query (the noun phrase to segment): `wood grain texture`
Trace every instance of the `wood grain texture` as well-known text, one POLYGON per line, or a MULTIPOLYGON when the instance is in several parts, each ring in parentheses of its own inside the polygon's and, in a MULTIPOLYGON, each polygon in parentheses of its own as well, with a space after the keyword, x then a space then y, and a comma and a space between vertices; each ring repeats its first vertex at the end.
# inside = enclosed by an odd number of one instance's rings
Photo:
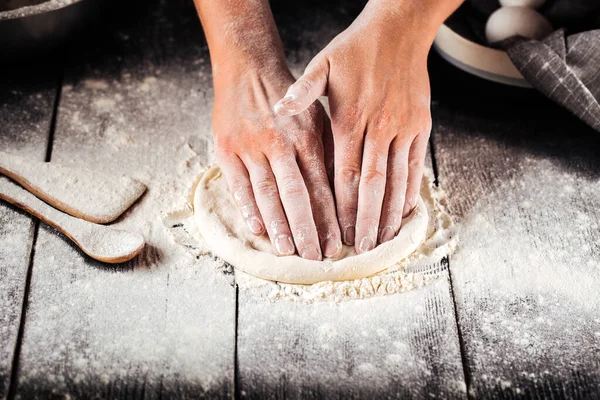
POLYGON ((460 216, 460 249, 451 262, 451 273, 467 363, 467 377, 470 395, 477 398, 596 398, 600 392, 600 244, 600 135, 534 92, 506 88, 469 77, 438 61, 432 63, 434 110, 434 142, 440 182, 447 190, 453 211, 460 216))
POLYGON ((443 277, 428 286, 405 293, 349 302, 304 304, 283 300, 272 302, 265 298, 259 298, 256 293, 240 290, 238 344, 240 398, 256 399, 306 399, 423 398, 427 397, 464 398, 466 393, 453 308, 447 278, 443 277))
MULTIPOLYGON (((466 387, 463 374, 455 316, 447 277, 442 277, 435 283, 421 289, 406 293, 338 304, 323 303, 303 304, 281 301, 272 302, 260 296, 260 291, 240 289, 238 304, 238 390, 241 398, 260 399, 307 399, 420 398, 425 397, 466 398, 466 387)), ((273 8, 288 50, 288 60, 294 73, 298 76, 310 59, 338 33, 350 24, 363 5, 361 2, 348 2, 343 6, 309 2, 288 4, 284 7, 276 1, 273 8)))
POLYGON ((114 226, 142 233, 148 245, 139 257, 127 264, 110 266, 91 261, 54 230, 44 226, 40 231, 33 267, 29 310, 22 347, 17 398, 49 397, 130 399, 201 398, 229 398, 233 392, 235 329, 235 291, 231 276, 222 272, 221 264, 209 257, 193 258, 172 242, 162 224, 161 215, 182 204, 201 164, 206 163, 210 153, 210 128, 211 94, 208 52, 192 2, 185 0, 158 2, 137 2, 114 9, 95 36, 85 38, 69 50, 54 142, 52 160, 70 166, 83 165, 110 174, 129 174, 147 185, 149 191, 114 226))
POLYGON ((422 398, 427 397, 466 398, 466 390, 453 302, 450 291, 449 276, 447 272, 435 282, 425 287, 404 293, 348 302, 304 304, 284 300, 272 301, 268 299, 269 290, 240 289, 238 299, 238 329, 237 348, 239 397, 253 399, 307 399, 422 398))
MULTIPOLYGON (((57 82, 55 74, 42 74, 36 79, 31 76, 36 71, 11 69, 5 68, 0 70, 2 76, 11 76, 10 80, 4 79, 0 80, 0 151, 5 151, 30 157, 37 160, 44 160, 49 135, 57 82)), ((0 399, 7 395, 20 321, 34 229, 34 219, 4 202, 0 202, 0 399)))

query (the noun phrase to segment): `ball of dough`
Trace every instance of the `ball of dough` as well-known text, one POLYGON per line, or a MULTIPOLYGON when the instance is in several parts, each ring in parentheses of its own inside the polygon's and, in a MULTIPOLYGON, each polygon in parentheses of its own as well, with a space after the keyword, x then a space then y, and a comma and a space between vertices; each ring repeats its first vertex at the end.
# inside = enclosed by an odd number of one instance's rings
POLYGON ((514 36, 521 36, 533 39, 541 39, 551 33, 553 29, 549 21, 543 15, 532 9, 525 7, 502 7, 493 13, 488 20, 486 25, 485 32, 486 38, 490 44, 501 41, 514 36))
POLYGON ((534 8, 536 9, 542 6, 545 2, 545 0, 499 0, 500 3, 502 7, 525 7, 534 8))

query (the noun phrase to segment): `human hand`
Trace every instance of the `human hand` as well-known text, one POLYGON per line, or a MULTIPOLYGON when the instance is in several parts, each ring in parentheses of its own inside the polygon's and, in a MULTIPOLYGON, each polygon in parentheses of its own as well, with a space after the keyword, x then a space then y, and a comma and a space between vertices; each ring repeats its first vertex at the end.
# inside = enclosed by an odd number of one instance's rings
POLYGON ((311 61, 302 77, 289 88, 285 96, 275 105, 275 112, 282 116, 301 115, 320 96, 326 94, 329 98, 335 148, 334 183, 339 222, 344 241, 347 245, 355 245, 357 253, 365 252, 394 237, 401 227, 402 218, 408 216, 417 202, 431 127, 429 80, 427 70, 427 55, 436 30, 435 26, 424 25, 418 10, 393 6, 407 2, 372 1, 350 27, 339 35, 311 61))
POLYGON ((273 111, 273 106, 294 80, 283 61, 273 64, 251 65, 237 62, 230 65, 220 64, 214 78, 215 88, 215 102, 213 112, 213 124, 217 160, 223 171, 237 205, 250 230, 257 235, 268 233, 275 252, 280 255, 292 255, 297 251, 304 259, 321 260, 323 255, 333 258, 341 252, 341 237, 337 221, 333 196, 324 166, 322 137, 324 129, 328 129, 329 122, 321 104, 317 102, 308 106, 302 115, 280 118, 273 111))

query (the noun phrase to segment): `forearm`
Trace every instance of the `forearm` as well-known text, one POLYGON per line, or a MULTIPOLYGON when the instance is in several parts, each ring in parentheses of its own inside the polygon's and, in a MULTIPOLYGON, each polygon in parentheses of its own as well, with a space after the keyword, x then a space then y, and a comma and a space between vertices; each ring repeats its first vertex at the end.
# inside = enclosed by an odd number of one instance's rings
POLYGON ((409 38, 414 41, 416 45, 421 46, 430 47, 441 24, 462 4, 464 0, 370 0, 365 8, 364 12, 375 15, 389 26, 397 35, 405 40, 409 38))
POLYGON ((218 73, 220 67, 229 68, 233 65, 245 68, 285 65, 285 57, 282 44, 267 0, 194 0, 201 21, 203 26, 209 47, 214 75, 218 73))

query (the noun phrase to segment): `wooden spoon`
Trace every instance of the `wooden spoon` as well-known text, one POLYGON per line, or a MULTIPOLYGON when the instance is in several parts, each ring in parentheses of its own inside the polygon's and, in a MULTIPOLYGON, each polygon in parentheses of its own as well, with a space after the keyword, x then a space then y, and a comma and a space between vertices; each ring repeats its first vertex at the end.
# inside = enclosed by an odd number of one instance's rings
POLYGON ((0 173, 9 177, 38 197, 59 210, 74 216, 91 222, 103 224, 112 222, 125 212, 146 190, 146 186, 134 179, 127 176, 110 176, 81 167, 67 167, 53 162, 49 163, 27 159, 8 153, 0 152, 0 173))
POLYGON ((59 211, 42 201, 26 190, 7 178, 0 176, 0 198, 24 210, 48 224, 54 227, 71 239, 81 250, 92 258, 107 263, 120 263, 130 260, 140 253, 144 246, 144 238, 138 234, 88 222, 84 220, 78 219, 59 211))

